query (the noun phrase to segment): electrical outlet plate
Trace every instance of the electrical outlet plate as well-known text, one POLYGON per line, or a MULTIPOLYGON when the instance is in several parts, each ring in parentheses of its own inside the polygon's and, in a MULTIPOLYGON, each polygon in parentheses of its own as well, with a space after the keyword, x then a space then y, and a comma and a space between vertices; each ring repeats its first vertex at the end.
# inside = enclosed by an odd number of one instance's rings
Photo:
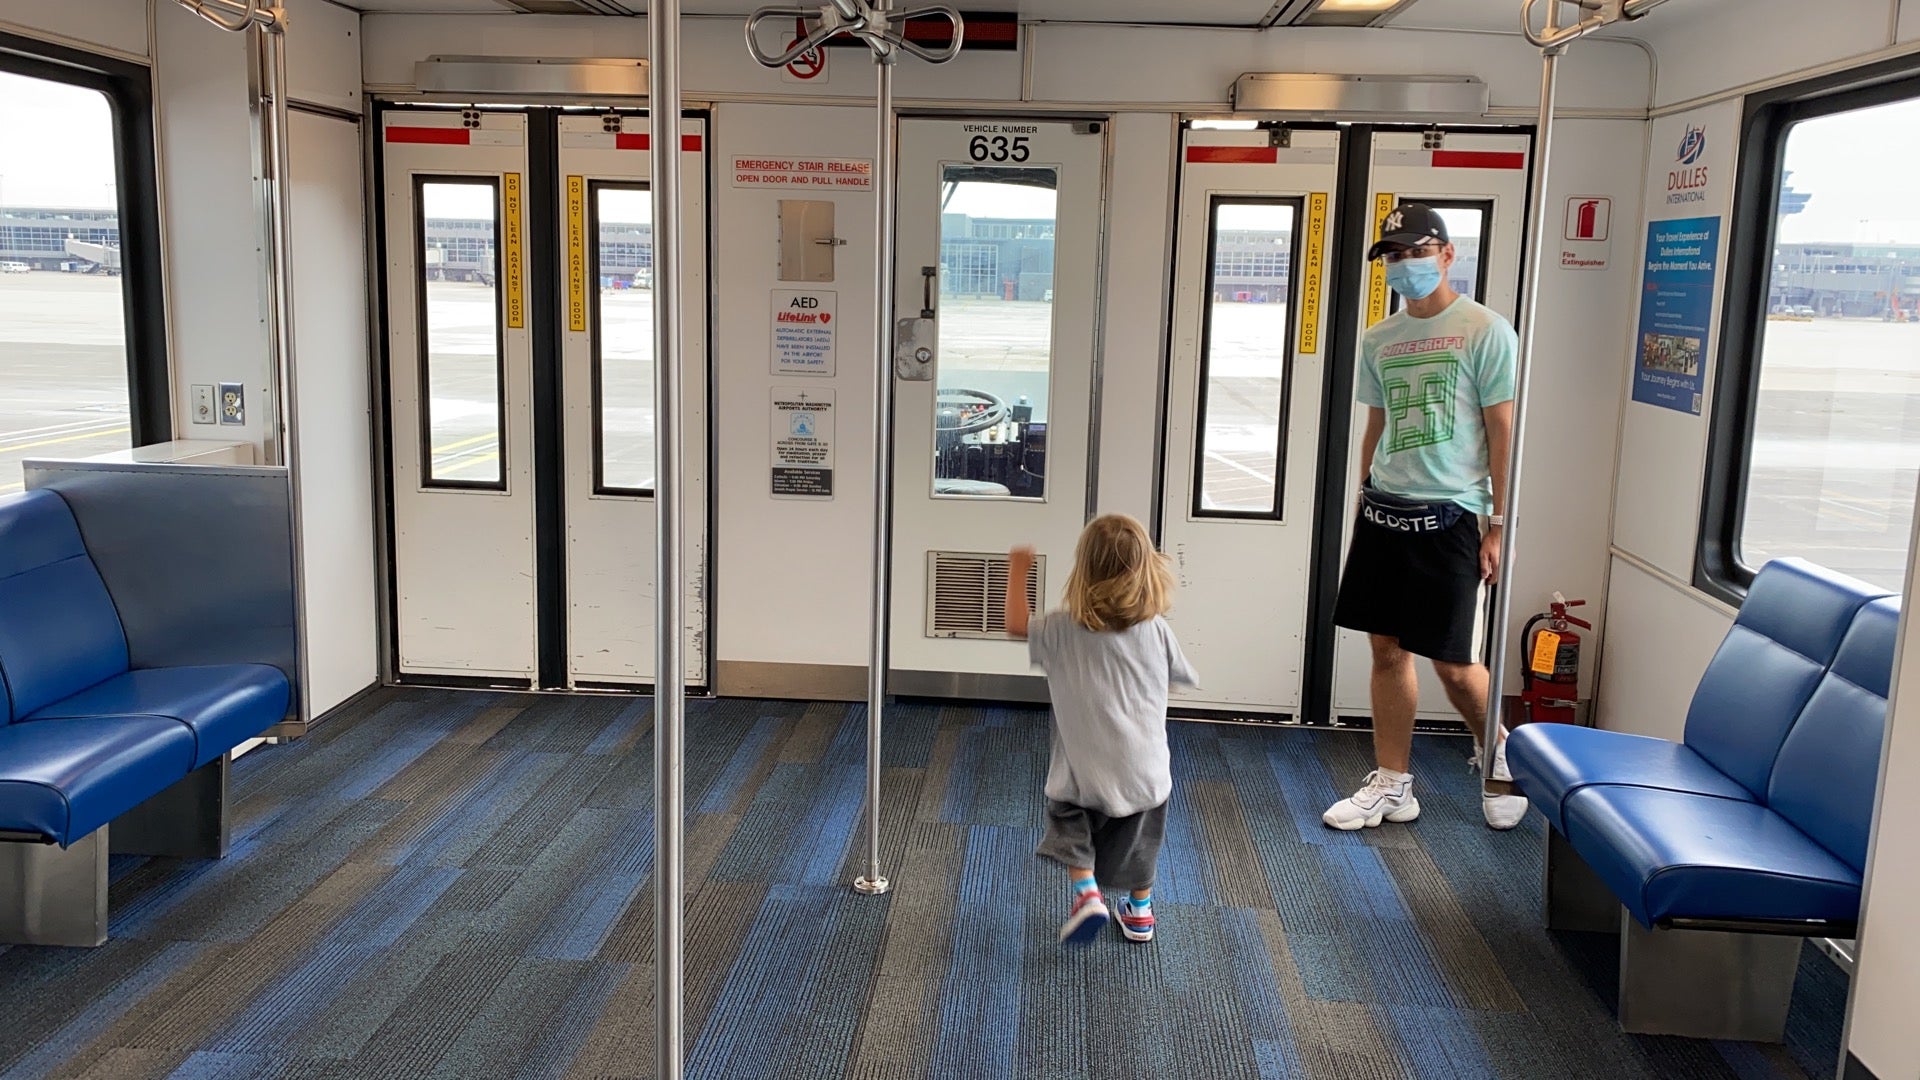
POLYGON ((214 387, 212 384, 195 384, 191 387, 193 401, 191 423, 198 425, 211 425, 217 422, 214 387))
POLYGON ((237 383, 220 383, 218 399, 219 422, 224 425, 245 425, 246 405, 243 384, 237 383))

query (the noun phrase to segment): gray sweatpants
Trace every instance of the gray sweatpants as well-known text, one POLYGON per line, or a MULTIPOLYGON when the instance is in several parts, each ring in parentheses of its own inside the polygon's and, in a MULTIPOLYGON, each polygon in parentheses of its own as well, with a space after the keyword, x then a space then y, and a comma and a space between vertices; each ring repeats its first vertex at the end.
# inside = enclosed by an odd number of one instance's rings
POLYGON ((1048 818, 1045 833, 1036 853, 1070 869, 1092 867, 1101 884, 1131 891, 1149 889, 1154 882, 1157 859, 1165 834, 1166 803, 1128 817, 1113 818, 1073 804, 1047 799, 1048 818))

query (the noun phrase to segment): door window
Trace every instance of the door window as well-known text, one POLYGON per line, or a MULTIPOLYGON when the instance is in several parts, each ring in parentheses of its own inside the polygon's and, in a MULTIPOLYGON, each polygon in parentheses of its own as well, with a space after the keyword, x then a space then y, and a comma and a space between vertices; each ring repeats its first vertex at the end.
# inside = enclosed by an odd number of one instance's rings
POLYGON ((1292 322, 1292 269, 1297 251, 1301 199, 1216 197, 1211 204, 1207 294, 1203 309, 1199 404, 1200 415, 1195 514, 1203 516, 1275 516, 1281 504, 1281 474, 1292 322))
POLYGON ((593 340, 597 428, 596 493, 651 495, 655 469, 652 202, 647 185, 596 183, 592 186, 592 282, 595 292, 593 340))
POLYGON ((505 488, 500 444, 503 416, 499 298, 500 259, 496 237, 498 189, 493 179, 419 179, 416 199, 422 306, 421 362, 423 371, 427 475, 429 486, 505 488))
POLYGON ((1052 349, 1058 171, 1054 169, 946 165, 942 174, 934 473, 934 494, 943 496, 1043 498, 1052 349))

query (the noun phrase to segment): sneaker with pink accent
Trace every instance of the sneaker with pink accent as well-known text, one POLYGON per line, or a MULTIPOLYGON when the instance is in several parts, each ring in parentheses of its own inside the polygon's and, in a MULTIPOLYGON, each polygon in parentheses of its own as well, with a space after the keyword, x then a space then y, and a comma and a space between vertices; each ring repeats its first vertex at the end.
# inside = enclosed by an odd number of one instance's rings
POLYGON ((1145 910, 1136 910, 1130 897, 1121 899, 1118 905, 1118 926, 1123 936, 1129 941, 1144 942, 1153 940, 1155 920, 1150 904, 1145 910))
POLYGON ((1064 944, 1078 944, 1090 941, 1103 929, 1110 919, 1109 912, 1099 892, 1089 891, 1080 894, 1067 921, 1062 926, 1059 933, 1059 941, 1064 944))

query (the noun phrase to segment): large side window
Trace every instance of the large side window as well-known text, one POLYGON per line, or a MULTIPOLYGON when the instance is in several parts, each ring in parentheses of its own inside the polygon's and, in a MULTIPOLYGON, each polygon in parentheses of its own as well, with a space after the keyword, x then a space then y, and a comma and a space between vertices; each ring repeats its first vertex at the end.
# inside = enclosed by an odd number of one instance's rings
POLYGON ((167 439, 170 429, 160 289, 149 80, 143 68, 0 34, 0 250, 0 496, 23 488, 22 460, 43 457, 82 457, 167 439))
POLYGON ((1920 463, 1920 220, 1906 209, 1911 201, 1904 173, 1894 164, 1920 151, 1920 79, 1750 105, 1735 221, 1730 285, 1698 583, 1724 596, 1738 597, 1761 566, 1775 558, 1796 556, 1897 592, 1903 585, 1920 463))

